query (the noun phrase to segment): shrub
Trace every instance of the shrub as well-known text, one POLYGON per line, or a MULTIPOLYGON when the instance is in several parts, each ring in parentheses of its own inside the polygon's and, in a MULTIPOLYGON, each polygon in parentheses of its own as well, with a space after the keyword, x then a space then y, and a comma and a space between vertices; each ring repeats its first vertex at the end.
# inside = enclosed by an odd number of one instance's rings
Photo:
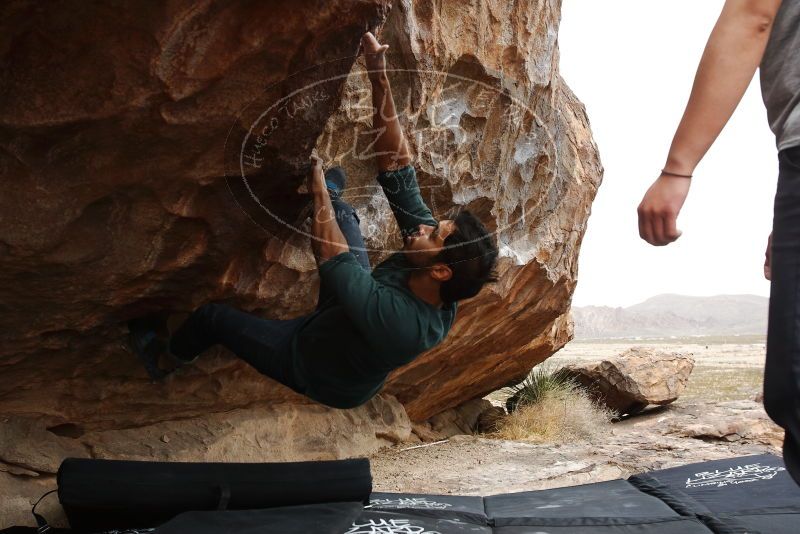
POLYGON ((579 385, 572 379, 571 379, 563 369, 554 370, 547 365, 539 365, 533 369, 526 379, 520 384, 513 387, 509 388, 509 396, 506 402, 506 409, 509 414, 514 412, 519 405, 530 405, 535 404, 546 392, 555 391, 559 392, 565 390, 576 389, 579 385))
POLYGON ((559 442, 580 439, 591 439, 607 430, 615 413, 592 400, 587 391, 581 388, 561 371, 553 371, 545 367, 537 367, 523 383, 513 389, 516 396, 515 408, 497 424, 497 431, 490 436, 501 439, 530 441, 542 443, 559 442))

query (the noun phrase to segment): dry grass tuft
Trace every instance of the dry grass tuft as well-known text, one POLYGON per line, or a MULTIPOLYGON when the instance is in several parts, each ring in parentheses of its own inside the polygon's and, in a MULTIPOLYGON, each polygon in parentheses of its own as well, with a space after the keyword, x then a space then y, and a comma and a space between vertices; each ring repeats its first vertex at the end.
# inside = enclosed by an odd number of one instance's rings
POLYGON ((531 441, 539 443, 565 442, 569 440, 590 439, 608 431, 614 413, 593 401, 585 391, 570 384, 564 384, 563 386, 542 391, 534 403, 522 404, 514 411, 498 423, 498 430, 490 436, 498 439, 531 441))

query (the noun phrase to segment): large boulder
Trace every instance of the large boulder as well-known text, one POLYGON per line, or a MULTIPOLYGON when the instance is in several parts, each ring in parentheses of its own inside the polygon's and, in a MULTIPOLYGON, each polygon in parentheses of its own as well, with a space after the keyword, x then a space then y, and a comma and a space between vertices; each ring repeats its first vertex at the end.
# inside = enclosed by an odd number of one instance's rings
MULTIPOLYGON (((454 0, 442 2, 397 0, 380 35, 390 46, 388 60, 396 103, 415 155, 422 194, 436 217, 445 217, 450 209, 459 204, 475 212, 497 236, 501 253, 499 269, 502 280, 459 306, 458 318, 445 343, 392 374, 386 388, 404 404, 412 420, 420 421, 524 378, 533 366, 546 359, 572 338, 572 324, 567 312, 577 278, 577 257, 590 209, 602 172, 584 109, 559 75, 557 34, 561 6, 551 2, 491 0, 475 4, 454 0)), ((348 78, 340 110, 330 118, 316 148, 322 156, 347 168, 352 189, 346 196, 356 206, 373 263, 380 260, 386 250, 400 245, 385 198, 375 186, 373 163, 364 157, 372 141, 368 85, 363 70, 355 69, 348 78)))
POLYGON ((671 353, 643 347, 634 347, 613 359, 570 365, 563 369, 566 376, 573 379, 588 390, 599 401, 621 415, 638 413, 649 405, 664 405, 674 402, 684 390, 694 366, 694 359, 687 354, 671 353))
POLYGON ((287 390, 248 372, 245 364, 231 360, 204 368, 171 384, 168 395, 154 391, 136 361, 122 346, 127 319, 156 310, 188 311, 207 301, 224 300, 277 319, 312 310, 317 288, 313 269, 295 269, 293 259, 280 254, 288 233, 265 233, 237 203, 226 178, 226 141, 243 136, 262 112, 261 106, 320 78, 327 98, 315 101, 263 149, 270 173, 252 177, 257 190, 272 190, 287 211, 300 213, 308 198, 294 192, 303 180, 309 153, 339 104, 344 78, 352 67, 362 32, 380 25, 391 7, 391 0, 275 1, 266 2, 178 0, 153 6, 130 0, 108 5, 72 0, 42 8, 36 1, 5 3, 0 8, 2 79, 0 106, 0 215, 0 413, 41 414, 88 427, 124 427, 233 409, 257 403, 298 402, 287 390))
MULTIPOLYGON (((578 252, 602 171, 583 107, 559 76, 557 39, 560 14, 559 2, 493 0, 479 3, 390 0, 175 1, 154 6, 126 0, 110 6, 70 0, 42 8, 38 2, 21 0, 0 6, 1 79, 0 131, 0 421, 27 418, 33 426, 13 439, 38 443, 49 435, 63 451, 81 450, 94 457, 118 457, 127 444, 143 456, 160 454, 138 442, 181 420, 181 460, 207 458, 204 424, 237 412, 227 425, 214 426, 214 439, 230 443, 248 429, 262 425, 299 442, 277 456, 328 457, 363 453, 367 446, 350 447, 348 433, 364 432, 364 443, 382 444, 408 432, 408 421, 371 408, 344 413, 319 407, 259 374, 223 350, 210 352, 193 369, 155 386, 123 344, 127 319, 160 309, 186 313, 203 303, 222 300, 270 318, 291 318, 314 309, 319 285, 305 227, 308 199, 301 191, 308 157, 314 147, 330 163, 342 163, 350 175, 348 198, 357 208, 374 264, 399 242, 384 198, 374 185, 374 165, 361 149, 369 139, 369 113, 363 106, 367 85, 356 56, 361 33, 370 28, 391 45, 390 72, 403 122, 414 149, 424 195, 438 217, 457 204, 471 208, 496 232, 501 251, 500 282, 462 306, 448 341, 391 376, 381 403, 400 403, 416 422, 520 379, 567 342, 573 333, 567 311, 576 282, 578 252), (312 412, 339 425, 329 430, 308 422, 312 412), (304 428, 320 429, 316 440, 304 428)), ((47 453, 48 469, 14 454, 0 464, 4 489, 37 472, 36 490, 51 482, 56 453, 47 453)), ((257 439, 249 447, 221 447, 229 460, 276 458, 268 443, 257 439)))
POLYGON ((343 163, 351 175, 349 199, 357 206, 375 263, 398 242, 386 202, 374 185, 374 167, 354 139, 368 144, 369 113, 363 110, 365 79, 353 62, 363 29, 375 27, 394 52, 389 61, 399 108, 415 151, 424 195, 438 216, 454 205, 469 206, 496 232, 501 251, 500 282, 461 306, 457 322, 446 342, 393 375, 387 387, 418 421, 519 379, 570 339, 569 301, 576 283, 578 251, 602 172, 584 109, 558 75, 557 34, 560 14, 558 3, 491 1, 478 5, 397 0, 390 14, 390 0, 197 3, 185 0, 152 9, 124 1, 112 10, 74 0, 43 9, 34 1, 3 5, 3 98, 0 104, 0 161, 5 189, 0 197, 0 367, 0 414, 38 414, 87 428, 121 428, 262 404, 305 402, 227 355, 209 359, 156 394, 136 360, 122 348, 126 319, 155 310, 186 312, 210 300, 224 300, 274 319, 310 312, 316 302, 317 280, 307 238, 284 220, 266 234, 251 207, 240 202, 238 168, 226 169, 226 146, 235 148, 275 101, 294 116, 260 146, 262 167, 247 172, 256 194, 300 226, 308 199, 299 192, 308 155, 315 146, 329 163, 343 163))

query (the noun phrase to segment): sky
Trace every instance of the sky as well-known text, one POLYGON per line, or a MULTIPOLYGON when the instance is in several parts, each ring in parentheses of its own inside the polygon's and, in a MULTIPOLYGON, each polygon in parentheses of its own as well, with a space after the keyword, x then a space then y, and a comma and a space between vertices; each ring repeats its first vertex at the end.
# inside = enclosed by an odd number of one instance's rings
POLYGON ((778 168, 774 137, 769 129, 756 75, 736 113, 694 174, 691 191, 677 223, 684 235, 667 247, 654 247, 639 239, 636 209, 643 195, 662 168, 677 124, 681 118, 705 43, 723 5, 723 0, 672 0, 665 2, 634 0, 563 0, 560 41, 562 77, 585 105, 606 174, 595 201, 580 254, 578 283, 572 304, 579 306, 591 305, 628 306, 665 292, 687 295, 744 294, 769 295, 769 284, 763 277, 764 253, 771 225, 778 168))

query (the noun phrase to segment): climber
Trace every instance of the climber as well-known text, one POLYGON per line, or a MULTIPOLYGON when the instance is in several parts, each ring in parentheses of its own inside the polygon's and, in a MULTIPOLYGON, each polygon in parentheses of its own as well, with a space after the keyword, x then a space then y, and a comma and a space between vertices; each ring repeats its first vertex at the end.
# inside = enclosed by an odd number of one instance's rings
POLYGON ((764 406, 771 418, 785 429, 784 458, 787 469, 800 485, 800 2, 775 0, 727 0, 702 57, 688 104, 674 137, 664 169, 645 195, 639 206, 639 231, 642 238, 653 245, 666 245, 681 237, 675 222, 688 194, 691 175, 730 118, 759 66, 763 97, 771 127, 777 138, 779 169, 778 183, 774 206, 773 232, 768 242, 764 273, 771 283, 764 389, 764 406))
POLYGON ((449 219, 437 221, 422 200, 408 144, 399 123, 385 67, 386 45, 380 45, 371 32, 364 35, 361 42, 372 88, 373 126, 377 133, 374 145, 379 181, 402 233, 403 247, 372 270, 354 208, 341 198, 347 181, 344 170, 336 166, 323 174, 321 159, 314 158, 307 186, 313 199, 312 246, 320 278, 319 299, 315 312, 289 320, 267 320, 219 303, 205 304, 192 313, 168 340, 162 338, 151 321, 143 320, 129 322, 131 345, 158 379, 157 357, 165 349, 182 364, 191 362, 212 345, 221 344, 264 374, 322 404, 338 408, 353 408, 366 402, 380 391, 389 372, 414 360, 420 354, 442 342, 454 322, 458 301, 476 296, 486 282, 496 281, 497 246, 481 222, 467 210, 459 210, 449 219))

